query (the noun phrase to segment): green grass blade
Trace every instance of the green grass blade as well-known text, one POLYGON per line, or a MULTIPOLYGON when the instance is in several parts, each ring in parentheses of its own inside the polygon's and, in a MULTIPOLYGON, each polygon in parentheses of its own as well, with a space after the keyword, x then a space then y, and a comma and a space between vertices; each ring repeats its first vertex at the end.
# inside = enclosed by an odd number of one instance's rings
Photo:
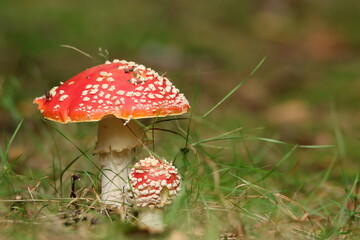
POLYGON ((283 158, 270 170, 262 177, 253 183, 257 183, 267 178, 276 170, 285 162, 298 147, 298 145, 294 145, 296 146, 293 146, 289 152, 287 152, 283 158))
MULTIPOLYGON (((79 155, 72 160, 62 171, 60 176, 62 176, 59 178, 62 178, 66 171, 78 160, 84 155, 82 154, 79 155)), ((85 153, 91 150, 92 148, 92 147, 84 151, 85 153)))
POLYGON ((14 140, 14 139, 18 132, 23 122, 23 120, 21 120, 14 132, 9 141, 6 147, 5 154, 7 155, 12 144, 14 140))
MULTIPOLYGON (((78 160, 83 156, 82 152, 81 154, 74 158, 61 172, 60 176, 60 180, 61 196, 62 194, 63 178, 64 175, 67 170, 78 160)), ((85 153, 92 149, 93 148, 88 148, 90 149, 85 150, 85 153)))
POLYGON ((359 173, 355 178, 351 187, 345 197, 342 204, 341 205, 341 210, 339 214, 339 216, 337 220, 337 227, 342 227, 347 222, 350 217, 349 213, 348 215, 349 208, 345 207, 347 206, 347 204, 356 191, 355 190, 359 183, 359 173))
POLYGON ((226 137, 214 138, 202 140, 195 143, 190 144, 193 146, 201 145, 201 144, 215 141, 219 141, 230 140, 244 138, 241 136, 236 136, 234 137, 226 137))
POLYGON ((261 60, 258 64, 251 72, 249 76, 244 79, 236 86, 222 99, 213 107, 206 113, 201 117, 204 118, 206 117, 220 105, 226 100, 234 93, 244 84, 250 79, 253 75, 260 67, 264 62, 266 59, 266 57, 265 57, 261 59, 261 60))
MULTIPOLYGON (((65 135, 58 129, 55 127, 53 127, 57 132, 69 142, 85 157, 89 160, 91 161, 91 158, 87 155, 85 151, 84 151, 80 148, 74 143, 65 135)), ((95 163, 94 165, 96 166, 95 163)))
POLYGON ((318 149, 325 148, 332 148, 335 146, 333 145, 298 145, 285 142, 279 140, 266 138, 260 137, 245 137, 245 139, 254 140, 259 140, 272 143, 286 145, 291 146, 295 146, 295 145, 300 148, 318 149))
POLYGON ((5 150, 4 149, 0 147, 0 156, 3 163, 7 170, 4 171, 6 171, 11 167, 8 161, 8 154, 11 146, 21 126, 23 122, 23 120, 20 121, 20 122, 13 133, 9 141, 6 145, 5 150))

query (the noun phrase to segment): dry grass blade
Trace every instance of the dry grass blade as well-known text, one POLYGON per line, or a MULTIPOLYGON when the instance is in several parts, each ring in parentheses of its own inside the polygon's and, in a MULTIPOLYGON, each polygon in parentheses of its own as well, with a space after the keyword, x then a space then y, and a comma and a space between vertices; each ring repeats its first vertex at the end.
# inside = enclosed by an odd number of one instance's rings
POLYGON ((69 45, 61 45, 59 46, 67 48, 72 49, 86 56, 87 57, 92 58, 90 59, 94 59, 91 55, 73 46, 69 45))

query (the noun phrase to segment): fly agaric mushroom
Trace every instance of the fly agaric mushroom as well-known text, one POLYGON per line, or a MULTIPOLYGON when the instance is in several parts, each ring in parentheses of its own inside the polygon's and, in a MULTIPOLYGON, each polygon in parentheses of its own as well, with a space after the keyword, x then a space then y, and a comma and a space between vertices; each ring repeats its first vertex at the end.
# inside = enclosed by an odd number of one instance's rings
POLYGON ((190 108, 188 101, 168 79, 151 69, 133 62, 114 60, 88 69, 78 74, 59 86, 53 88, 44 95, 35 99, 34 103, 38 104, 38 108, 46 119, 62 123, 99 121, 98 138, 94 154, 98 154, 102 169, 102 193, 101 198, 104 203, 119 206, 125 206, 128 202, 126 195, 129 189, 128 178, 128 168, 134 156, 134 148, 141 144, 141 139, 144 134, 143 129, 135 122, 129 120, 134 119, 151 118, 182 114, 188 112, 190 108))
POLYGON ((177 195, 181 188, 180 183, 180 177, 177 172, 177 169, 170 163, 165 160, 160 160, 153 157, 148 157, 135 164, 131 171, 129 176, 134 195, 136 206, 140 208, 139 219, 140 227, 154 233, 161 232, 164 230, 163 217, 163 207, 171 203, 172 201, 177 195))

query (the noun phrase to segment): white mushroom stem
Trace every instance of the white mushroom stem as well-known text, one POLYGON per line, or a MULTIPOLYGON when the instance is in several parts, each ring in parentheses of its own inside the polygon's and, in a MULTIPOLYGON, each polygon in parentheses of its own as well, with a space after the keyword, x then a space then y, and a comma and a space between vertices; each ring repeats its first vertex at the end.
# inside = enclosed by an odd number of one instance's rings
POLYGON ((131 164, 133 156, 133 150, 125 150, 121 152, 110 151, 112 152, 104 154, 103 153, 99 155, 99 159, 101 159, 102 171, 101 190, 102 188, 101 199, 104 203, 118 206, 123 204, 127 204, 127 198, 126 194, 128 189, 128 179, 129 167, 131 164))
POLYGON ((98 139, 94 153, 98 155, 100 163, 102 166, 102 190, 101 199, 103 203, 120 207, 121 205, 125 209, 129 203, 127 199, 127 193, 130 188, 128 181, 128 171, 134 157, 134 148, 141 144, 141 139, 144 134, 143 130, 135 121, 131 121, 125 125, 124 121, 113 116, 109 116, 102 119, 99 124, 98 135, 98 139))
POLYGON ((164 214, 163 209, 157 208, 141 208, 139 212, 139 226, 140 228, 148 231, 151 233, 160 233, 164 231, 164 227, 163 216, 164 214))
POLYGON ((148 231, 151 233, 160 233, 164 231, 164 224, 163 220, 164 216, 164 212, 163 208, 165 204, 169 204, 172 200, 169 200, 169 193, 167 188, 163 188, 160 193, 160 195, 161 203, 158 204, 158 208, 151 207, 141 208, 139 210, 139 226, 140 228, 148 231))

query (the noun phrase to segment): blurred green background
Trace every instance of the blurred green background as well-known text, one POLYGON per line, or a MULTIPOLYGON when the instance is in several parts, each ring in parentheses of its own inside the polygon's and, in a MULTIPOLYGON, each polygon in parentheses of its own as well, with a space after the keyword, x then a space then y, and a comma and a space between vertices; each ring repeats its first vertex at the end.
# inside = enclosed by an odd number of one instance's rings
MULTIPOLYGON (((240 82, 245 79, 265 56, 266 60, 253 76, 234 94, 216 109, 205 119, 210 123, 199 128, 204 138, 240 127, 249 134, 283 141, 293 144, 318 145, 336 145, 336 155, 340 156, 329 179, 330 184, 344 186, 353 183, 354 177, 359 173, 360 81, 360 1, 342 0, 303 0, 263 0, 239 0, 179 1, 175 0, 141 1, 48 1, 42 0, 12 1, 0 0, 0 120, 1 142, 3 148, 20 121, 25 120, 9 152, 9 161, 17 161, 15 171, 20 174, 33 174, 44 170, 51 172, 52 159, 61 157, 61 149, 54 158, 55 149, 46 150, 47 144, 55 142, 53 134, 43 130, 46 126, 32 100, 53 86, 65 81, 81 71, 109 59, 124 59, 143 64, 167 75, 172 82, 186 95, 192 105, 193 116, 202 116, 240 82), (90 54, 91 58, 62 45, 72 46, 90 54)), ((324 172, 332 163, 334 150, 302 150, 297 152, 294 161, 286 170, 293 171, 291 177, 318 179, 316 174, 324 172)), ((93 147, 96 127, 85 123, 83 128, 58 126, 85 148, 93 147)), ((283 152, 265 152, 260 166, 265 167, 274 165, 283 152)), ((259 144, 249 144, 250 151, 256 152, 259 144)), ((70 152, 75 150, 65 143, 64 147, 70 152)), ((162 153, 171 157, 171 150, 162 153)), ((241 146, 233 152, 244 151, 241 146)))
POLYGON ((164 73, 183 91, 190 101, 197 96, 193 106, 194 115, 202 115, 222 98, 237 84, 248 75, 264 56, 268 57, 252 79, 218 109, 211 114, 211 118, 224 120, 225 125, 237 122, 247 128, 264 127, 278 134, 277 138, 291 143, 310 144, 334 144, 334 114, 342 129, 349 137, 350 144, 358 145, 357 132, 359 125, 360 54, 360 38, 359 21, 360 3, 356 1, 299 1, 295 0, 273 1, 174 1, 76 1, 72 2, 56 1, 2 1, 0 3, 0 117, 1 132, 12 132, 21 118, 39 122, 40 116, 32 100, 61 81, 65 81, 84 69, 105 61, 104 57, 99 56, 99 47, 110 60, 116 58, 136 61, 164 73), (92 55, 92 59, 62 45, 70 45, 92 55))

